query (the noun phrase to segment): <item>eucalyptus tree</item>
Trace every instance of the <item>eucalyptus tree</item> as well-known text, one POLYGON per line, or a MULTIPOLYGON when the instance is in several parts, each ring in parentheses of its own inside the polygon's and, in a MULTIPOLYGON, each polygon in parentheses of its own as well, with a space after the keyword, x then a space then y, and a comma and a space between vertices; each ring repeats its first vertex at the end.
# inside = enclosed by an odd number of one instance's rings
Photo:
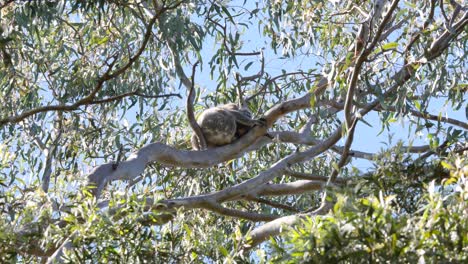
POLYGON ((132 1, 106 0, 92 1, 66 0, 54 2, 32 1, 4 1, 0 6, 0 70, 0 206, 0 255, 5 261, 40 262, 166 261, 170 262, 267 261, 387 261, 463 261, 468 251, 467 230, 467 140, 466 104, 468 7, 459 1, 192 1, 172 0, 132 1), (256 117, 265 119, 266 126, 255 126, 232 144, 195 151, 190 148, 192 134, 204 138, 195 117, 206 108, 233 102, 248 108, 256 117), (376 139, 384 142, 378 152, 367 151, 376 139), (392 141, 392 132, 404 140, 392 141))

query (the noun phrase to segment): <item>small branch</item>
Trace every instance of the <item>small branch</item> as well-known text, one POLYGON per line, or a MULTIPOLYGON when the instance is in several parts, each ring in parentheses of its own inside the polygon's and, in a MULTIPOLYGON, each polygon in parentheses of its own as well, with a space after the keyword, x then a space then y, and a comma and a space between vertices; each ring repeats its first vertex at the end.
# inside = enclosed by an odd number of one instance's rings
MULTIPOLYGON (((374 160, 380 156, 378 154, 372 153, 354 150, 349 150, 349 156, 353 158, 357 158, 369 160, 371 161, 374 160)), ((338 146, 334 146, 331 150, 338 154, 342 154, 344 150, 344 147, 338 146)))
MULTIPOLYGON (((313 145, 320 144, 322 141, 318 139, 314 138, 309 135, 305 135, 292 131, 283 131, 279 132, 268 132, 274 139, 284 143, 288 143, 308 145, 313 145)), ((372 153, 355 150, 350 150, 348 155, 354 158, 359 158, 369 160, 374 160, 380 157, 378 154, 372 153)), ((427 145, 421 146, 404 146, 399 148, 403 151, 410 153, 420 153, 428 151, 431 147, 427 145)), ((343 146, 332 146, 331 150, 341 155, 343 151, 343 146)), ((301 177, 298 175, 289 175, 299 178, 301 177)), ((311 175, 312 178, 316 176, 311 175)), ((271 142, 271 139, 269 142, 265 142, 267 143, 271 142)), ((308 178, 302 178, 305 179, 310 179, 308 178)), ((311 180, 315 179, 310 178, 311 180)), ((328 179, 327 177, 324 178, 328 179)))
MULTIPOLYGON (((348 87, 346 95, 344 107, 344 111, 345 121, 347 129, 350 129, 352 121, 351 117, 352 115, 352 104, 354 96, 355 89, 357 85, 358 78, 363 64, 378 42, 387 22, 388 22, 397 6, 399 1, 398 0, 394 0, 380 25, 377 30, 377 32, 372 41, 370 45, 366 48, 360 51, 358 50, 359 54, 354 67, 348 87)), ((367 45, 367 43, 363 43, 363 47, 367 45)))
POLYGON ((448 140, 445 140, 442 144, 438 146, 436 151, 430 150, 423 154, 414 161, 413 164, 416 164, 426 159, 432 155, 436 154, 437 152, 441 152, 443 150, 448 147, 448 140))
POLYGON ((355 129, 358 121, 358 118, 355 117, 349 131, 347 139, 343 148, 343 152, 342 152, 341 156, 336 169, 335 167, 327 183, 327 185, 331 183, 334 183, 338 175, 339 171, 347 162, 350 151, 350 148, 353 142, 355 129))
POLYGON ((285 175, 286 175, 297 178, 307 180, 317 181, 321 181, 325 182, 328 181, 328 177, 315 175, 308 173, 294 171, 290 169, 286 169, 285 171, 285 175))
POLYGON ((238 52, 232 53, 232 55, 239 56, 257 56, 262 54, 261 50, 260 52, 238 52))
POLYGON ((287 205, 272 201, 263 198, 255 197, 248 197, 247 200, 253 201, 259 203, 265 204, 275 208, 282 209, 288 211, 297 213, 300 212, 299 210, 292 206, 287 205))
POLYGON ((220 214, 223 215, 228 216, 245 219, 248 220, 255 222, 264 221, 271 221, 278 218, 279 216, 274 215, 260 214, 251 212, 247 212, 239 210, 228 208, 226 208, 217 203, 212 202, 214 203, 207 203, 205 208, 220 214))
POLYGON ((138 91, 134 91, 126 93, 125 93, 110 97, 98 100, 93 101, 86 105, 91 105, 107 103, 110 102, 120 100, 126 97, 135 96, 152 99, 162 98, 177 97, 181 99, 183 99, 181 95, 177 93, 173 93, 158 95, 147 95, 143 94, 138 91))
MULTIPOLYGON (((172 38, 171 40, 171 36, 165 36, 165 40, 170 51, 172 55, 175 69, 177 75, 183 84, 189 92, 187 99, 186 105, 187 111, 187 116, 191 127, 195 134, 195 138, 192 140, 196 140, 201 151, 207 148, 206 140, 203 134, 201 129, 196 121, 194 113, 193 105, 195 98, 194 89, 195 91, 195 72, 197 66, 199 62, 196 62, 192 67, 192 75, 191 80, 188 78, 183 69, 182 64, 181 58, 179 52, 176 48, 176 44, 172 38)), ((163 21, 160 21, 161 25, 164 25, 163 21)))
POLYGON ((444 8, 444 4, 443 2, 445 1, 441 1, 439 2, 441 13, 445 20, 445 24, 449 26, 451 26, 447 23, 449 23, 449 20, 445 12, 444 8))
MULTIPOLYGON (((466 129, 468 129, 468 124, 465 122, 456 119, 445 117, 440 116, 428 113, 423 113, 413 109, 408 109, 408 111, 412 116, 423 118, 423 119, 435 121, 442 122, 457 126, 466 129)), ((381 112, 385 111, 398 112, 398 110, 395 106, 386 105, 385 110, 383 107, 379 106, 373 110, 381 112)), ((324 103, 331 106, 334 108, 339 109, 343 109, 344 105, 343 103, 331 101, 324 103)))
POLYGON ((430 11, 430 12, 427 18, 424 22, 423 25, 420 29, 420 30, 412 34, 412 38, 411 39, 405 48, 405 52, 406 54, 404 62, 406 64, 408 63, 409 51, 410 53, 412 47, 416 41, 418 41, 423 32, 429 25, 429 24, 433 19, 435 8, 435 0, 431 0, 430 11))
POLYGON ((269 85, 273 83, 277 80, 288 76, 297 75, 302 75, 304 76, 309 74, 307 73, 302 71, 298 71, 296 72, 292 72, 279 75, 267 80, 258 91, 254 94, 245 99, 245 102, 248 102, 260 94, 264 92, 269 85))
POLYGON ((72 248, 73 243, 72 242, 73 238, 78 232, 79 231, 74 231, 62 241, 61 242, 60 246, 58 247, 48 259, 47 264, 50 264, 55 263, 62 258, 64 249, 68 249, 72 248))
POLYGON ((193 106, 195 98, 195 92, 194 94, 195 86, 195 76, 196 68, 199 62, 198 61, 193 65, 192 70, 191 85, 187 99, 186 105, 187 111, 187 115, 189 123, 192 129, 195 133, 196 139, 194 139, 198 141, 198 145, 201 151, 207 148, 207 145, 206 140, 202 131, 196 120, 194 113, 194 108, 193 106))
MULTIPOLYGON (((468 123, 464 122, 451 118, 439 116, 427 113, 424 113, 411 109, 408 110, 413 116, 422 118, 427 120, 431 120, 450 124, 461 127, 461 128, 468 129, 468 123)), ((390 111, 395 112, 397 111, 397 108, 393 106, 386 106, 386 109, 384 109, 380 107, 375 110, 379 111, 383 111, 386 110, 390 111)))
MULTIPOLYGON (((394 0, 391 5, 390 7, 377 30, 377 31, 370 45, 366 49, 364 52, 368 54, 372 52, 372 51, 380 40, 381 40, 381 36, 383 31, 386 27, 388 22, 391 18, 393 14, 393 13, 397 7, 399 2, 399 0, 394 0)), ((383 7, 383 3, 384 1, 380 2, 379 0, 380 4, 380 8, 384 8, 383 7)))
POLYGON ((244 83, 246 83, 250 81, 254 81, 262 77, 264 74, 265 61, 264 60, 263 51, 261 51, 260 54, 261 69, 260 70, 257 74, 250 76, 244 77, 240 77, 238 81, 238 86, 240 86, 244 83))
POLYGON ((380 38, 380 41, 386 40, 388 36, 396 30, 400 28, 405 22, 408 22, 405 20, 400 20, 400 21, 396 23, 396 24, 389 28, 384 32, 382 34, 380 38))
POLYGON ((223 40, 223 45, 228 54, 232 56, 253 56, 260 55, 263 53, 261 52, 233 52, 231 48, 229 46, 226 39, 226 36, 228 36, 227 32, 227 28, 226 23, 224 26, 219 23, 211 18, 210 17, 211 10, 210 10, 207 15, 206 19, 217 27, 221 28, 223 40))
POLYGON ((50 177, 52 173, 52 163, 57 151, 58 147, 58 143, 61 138, 62 133, 63 129, 59 128, 59 131, 48 150, 47 152, 46 159, 46 163, 44 169, 44 173, 42 177, 42 188, 45 193, 47 193, 49 188, 50 182, 50 177))
POLYGON ((453 0, 451 1, 449 2, 451 3, 453 7, 454 5, 454 10, 451 18, 449 22, 449 26, 451 26, 454 22, 457 17, 460 13, 461 9, 462 11, 462 6, 455 1, 453 0))

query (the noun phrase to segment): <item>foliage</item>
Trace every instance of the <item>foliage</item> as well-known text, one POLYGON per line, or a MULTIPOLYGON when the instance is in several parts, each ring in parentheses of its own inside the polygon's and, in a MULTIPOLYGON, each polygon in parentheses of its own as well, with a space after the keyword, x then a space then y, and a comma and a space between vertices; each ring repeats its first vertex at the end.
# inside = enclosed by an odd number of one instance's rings
POLYGON ((424 192, 416 195, 421 197, 417 202, 418 210, 409 214, 399 206, 396 198, 404 193, 385 195, 383 191, 376 195, 370 195, 358 190, 352 195, 337 194, 337 201, 330 215, 306 219, 300 226, 288 233, 283 243, 275 244, 275 258, 271 261, 283 263, 363 263, 385 262, 412 263, 462 263, 468 260, 468 239, 466 235, 468 231, 468 187, 466 175, 468 171, 468 165, 466 159, 459 157, 446 164, 451 168, 451 178, 456 182, 439 186, 433 181, 426 185, 424 192))
POLYGON ((468 224, 467 205, 467 121, 467 8, 456 1, 192 1, 178 0, 124 1, 118 0, 6 1, 0 2, 0 262, 161 262, 165 263, 340 262, 466 262, 468 224), (244 102, 256 117, 267 117, 269 135, 260 135, 233 154, 231 145, 201 153, 189 152, 191 131, 187 117, 187 95, 192 88, 196 94, 194 103, 195 115, 205 108, 229 102, 244 102), (267 242, 251 249, 251 235, 279 217, 304 214, 309 218, 299 225, 279 226, 278 230, 289 230, 267 242), (101 193, 96 194, 88 177, 98 169, 107 170, 101 193), (151 145, 167 156, 144 149, 151 145), (316 213, 326 203, 334 209, 316 213), (144 163, 141 171, 129 162, 144 163), (386 3, 380 13, 378 3, 386 3))

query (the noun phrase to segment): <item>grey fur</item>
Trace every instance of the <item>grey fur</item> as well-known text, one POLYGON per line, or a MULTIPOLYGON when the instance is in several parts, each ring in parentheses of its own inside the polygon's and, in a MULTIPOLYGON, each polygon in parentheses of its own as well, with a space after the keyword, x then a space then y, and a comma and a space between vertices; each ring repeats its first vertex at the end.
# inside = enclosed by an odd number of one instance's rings
MULTIPOLYGON (((265 121, 261 119, 257 120, 252 118, 249 110, 239 108, 234 102, 229 104, 223 105, 207 109, 201 114, 197 120, 197 122, 201 129, 206 141, 208 148, 229 144, 248 132, 249 129, 255 125, 265 125, 265 121)), ((195 134, 191 137, 192 148, 199 151, 201 148, 198 138, 195 134)))

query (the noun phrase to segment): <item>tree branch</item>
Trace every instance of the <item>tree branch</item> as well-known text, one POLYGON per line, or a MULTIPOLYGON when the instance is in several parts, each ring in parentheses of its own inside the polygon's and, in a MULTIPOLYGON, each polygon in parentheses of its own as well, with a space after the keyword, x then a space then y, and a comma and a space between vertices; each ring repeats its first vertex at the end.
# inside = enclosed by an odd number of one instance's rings
POLYGON ((272 215, 260 214, 251 212, 247 212, 239 210, 228 208, 223 207, 218 203, 213 203, 207 203, 205 208, 218 213, 222 215, 240 218, 256 222, 263 221, 271 221, 278 218, 280 216, 272 215))
MULTIPOLYGON (((465 122, 460 121, 452 118, 444 117, 428 113, 424 113, 411 109, 408 110, 413 116, 422 118, 426 120, 430 120, 434 121, 447 123, 450 124, 461 127, 461 128, 468 129, 468 124, 465 122)), ((387 110, 389 111, 396 112, 397 111, 396 107, 392 106, 386 106, 386 109, 380 108, 375 109, 378 111, 383 111, 387 110)))
POLYGON ((181 95, 177 93, 173 93, 158 95, 147 95, 143 94, 138 91, 134 91, 126 93, 125 93, 110 97, 99 100, 95 100, 89 103, 89 105, 101 104, 110 102, 120 100, 126 97, 134 96, 138 96, 140 97, 153 99, 160 98, 167 98, 172 97, 174 96, 179 98, 182 99, 181 95))
POLYGON ((117 77, 127 70, 141 55, 145 49, 151 35, 152 28, 155 23, 157 19, 163 12, 158 12, 157 15, 152 18, 146 28, 146 31, 141 45, 136 54, 130 58, 128 62, 125 65, 113 72, 112 71, 113 67, 117 61, 116 58, 112 61, 105 73, 97 79, 97 83, 94 89, 86 96, 73 104, 69 105, 58 105, 44 106, 29 110, 17 115, 8 117, 6 118, 0 119, 0 127, 8 123, 16 123, 21 121, 28 117, 42 112, 55 111, 71 111, 75 110, 84 105, 91 104, 95 96, 102 88, 104 83, 107 81, 117 77))
POLYGON ((433 19, 435 7, 435 0, 431 0, 430 8, 430 12, 427 18, 424 22, 422 27, 417 32, 413 33, 411 39, 407 45, 406 44, 405 51, 406 54, 404 63, 406 64, 408 63, 409 52, 410 52, 412 47, 419 39, 422 34, 422 33, 429 25, 429 24, 433 19))
MULTIPOLYGON (((378 29, 376 34, 371 44, 366 48, 359 51, 360 52, 355 64, 348 87, 345 100, 344 109, 344 113, 346 124, 347 129, 350 129, 351 125, 353 121, 351 118, 352 114, 352 103, 354 96, 354 92, 357 85, 358 78, 363 64, 372 50, 380 39, 381 34, 386 24, 392 15, 394 11, 398 5, 399 0, 394 0, 386 14, 378 29)), ((363 43, 364 48, 368 43, 363 43)))
POLYGON ((275 208, 281 209, 292 212, 298 213, 299 211, 299 210, 291 206, 268 200, 268 199, 261 198, 257 197, 247 197, 247 200, 253 201, 259 203, 265 204, 275 208))
POLYGON ((274 184, 265 184, 257 189, 254 193, 261 196, 273 196, 292 195, 296 195, 312 191, 321 190, 326 183, 322 181, 310 180, 299 180, 290 183, 274 184))
MULTIPOLYGON (((440 116, 428 113, 419 112, 419 111, 412 109, 408 109, 408 111, 412 116, 423 118, 423 119, 435 121, 442 122, 450 124, 466 129, 468 129, 468 124, 465 122, 456 119, 445 117, 440 116)), ((386 105, 384 109, 381 105, 377 107, 373 110, 381 112, 385 111, 398 112, 398 110, 395 106, 387 105, 386 105)), ((323 103, 329 105, 337 109, 342 109, 344 108, 344 104, 339 102, 329 102, 331 101, 323 103)))
POLYGON ((194 105, 195 95, 194 91, 195 89, 195 76, 196 68, 199 62, 196 62, 192 67, 191 87, 190 87, 188 95, 186 104, 188 121, 192 129, 195 133, 196 139, 198 144, 197 144, 200 148, 200 150, 203 150, 207 148, 207 145, 206 140, 202 131, 195 118, 193 103, 194 105))
POLYGON ((258 245, 270 237, 278 235, 282 232, 283 228, 288 228, 297 224, 301 219, 305 219, 306 214, 297 214, 295 215, 285 216, 269 222, 260 226, 252 231, 249 235, 250 236, 245 246, 244 247, 248 250, 258 245))
MULTIPOLYGON (((164 165, 173 166, 179 166, 189 168, 199 168, 208 167, 240 156, 251 145, 259 138, 265 135, 267 128, 271 126, 274 122, 282 116, 290 112, 305 108, 310 106, 310 93, 300 98, 287 101, 277 105, 265 113, 265 118, 267 121, 267 127, 260 127, 256 126, 240 139, 231 144, 224 146, 203 151, 197 151, 195 156, 192 151, 181 151, 161 143, 155 143, 147 145, 132 155, 125 161, 121 162, 115 171, 112 168, 111 163, 104 164, 95 168, 92 173, 88 176, 89 184, 95 186, 94 194, 98 196, 108 182, 118 180, 131 180, 140 175, 148 164, 156 161, 164 165)), ((329 148, 330 139, 317 145, 317 149, 322 150, 321 145, 328 145, 324 150, 329 148)), ((336 140, 332 145, 339 139, 339 133, 335 132, 332 140, 336 140)))
MULTIPOLYGON (((328 181, 329 177, 315 175, 308 173, 294 171, 290 169, 286 169, 285 175, 286 175, 297 178, 312 181, 320 181, 324 182, 328 181)), ((339 182, 343 179, 337 179, 337 182, 339 182)))

